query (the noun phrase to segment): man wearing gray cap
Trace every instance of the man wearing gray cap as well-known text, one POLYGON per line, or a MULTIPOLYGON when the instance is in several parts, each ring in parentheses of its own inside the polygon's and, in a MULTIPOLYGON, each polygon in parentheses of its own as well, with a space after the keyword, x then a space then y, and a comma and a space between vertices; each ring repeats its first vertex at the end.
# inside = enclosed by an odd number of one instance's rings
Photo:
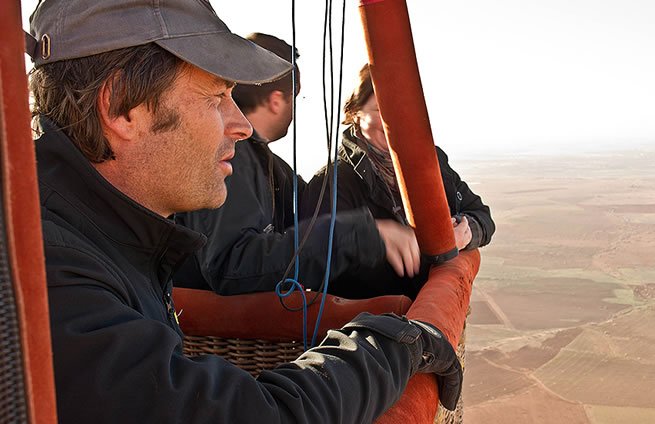
POLYGON ((418 372, 437 373, 442 403, 453 409, 461 389, 461 369, 451 346, 438 330, 427 324, 385 315, 362 314, 295 361, 261 374, 258 380, 217 356, 183 357, 182 338, 171 297, 171 275, 189 255, 204 244, 205 236, 175 224, 171 217, 177 212, 220 206, 226 197, 225 177, 230 174, 235 141, 249 137, 253 131, 230 96, 234 83, 260 83, 274 80, 292 69, 289 63, 231 33, 205 0, 49 0, 40 2, 32 16, 27 48, 36 65, 30 83, 41 136, 36 142, 59 421, 63 423, 208 423, 371 422, 398 399, 411 375, 418 372))

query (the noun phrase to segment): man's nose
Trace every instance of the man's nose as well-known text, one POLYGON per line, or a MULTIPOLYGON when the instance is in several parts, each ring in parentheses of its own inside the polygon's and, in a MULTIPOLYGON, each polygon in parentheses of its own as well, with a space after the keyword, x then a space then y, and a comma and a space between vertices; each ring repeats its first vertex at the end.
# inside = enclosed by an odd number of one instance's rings
POLYGON ((246 139, 252 135, 253 129, 251 125, 236 104, 232 98, 230 98, 226 105, 225 129, 225 134, 231 137, 235 142, 239 140, 246 139))

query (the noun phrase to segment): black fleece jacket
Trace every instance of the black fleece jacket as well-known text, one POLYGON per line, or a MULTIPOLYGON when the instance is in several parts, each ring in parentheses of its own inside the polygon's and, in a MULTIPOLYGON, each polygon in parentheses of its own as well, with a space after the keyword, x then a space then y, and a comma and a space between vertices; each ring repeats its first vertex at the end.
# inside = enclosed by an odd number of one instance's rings
MULTIPOLYGON (((363 148, 359 146, 353 133, 353 126, 344 131, 341 145, 338 152, 337 171, 338 180, 337 201, 337 211, 341 213, 355 209, 368 208, 375 219, 392 219, 406 224, 401 197, 392 193, 363 148)), ((443 184, 451 215, 456 217, 467 216, 473 238, 466 249, 473 249, 487 245, 491 240, 495 227, 489 208, 469 187, 449 165, 446 153, 437 146, 436 148, 443 184)), ((354 273, 347 272, 333 282, 331 290, 334 294, 354 298, 368 297, 384 294, 403 294, 414 297, 426 279, 430 264, 422 263, 420 274, 416 278, 398 277, 389 264, 384 262, 371 267, 363 267, 354 273)), ((325 177, 325 169, 320 169, 305 188, 300 210, 302 218, 314 212, 319 196, 320 188, 325 177)), ((331 207, 329 196, 325 196, 320 206, 321 213, 328 213, 331 207)), ((332 168, 329 173, 331 179, 332 168)))
POLYGON ((103 178, 59 129, 42 119, 40 124, 46 132, 36 143, 58 414, 60 423, 370 423, 398 399, 421 359, 423 345, 412 324, 388 317, 376 317, 372 326, 330 332, 320 346, 309 351, 293 362, 263 373, 256 379, 220 357, 211 355, 187 358, 182 353, 183 338, 176 322, 171 296, 171 276, 179 264, 206 241, 204 236, 157 215, 126 197, 103 178))
MULTIPOLYGON (((177 216, 178 223, 206 235, 208 239, 206 246, 194 253, 175 276, 175 286, 191 288, 211 289, 222 295, 230 295, 263 291, 272 291, 283 276, 294 254, 293 199, 293 170, 280 158, 271 152, 265 142, 255 133, 251 138, 237 143, 232 175, 225 180, 228 190, 226 202, 219 209, 188 212, 177 216)), ((336 219, 330 273, 332 280, 348 271, 354 272, 362 266, 367 267, 376 266, 385 260, 385 247, 370 212, 364 208, 337 215, 336 219)), ((323 281, 326 267, 330 215, 321 215, 317 220, 299 256, 299 281, 305 288, 318 289, 323 281)), ((307 218, 299 223, 298 240, 302 240, 310 222, 307 218)), ((306 184, 299 176, 298 181, 298 195, 302 199, 306 184)))

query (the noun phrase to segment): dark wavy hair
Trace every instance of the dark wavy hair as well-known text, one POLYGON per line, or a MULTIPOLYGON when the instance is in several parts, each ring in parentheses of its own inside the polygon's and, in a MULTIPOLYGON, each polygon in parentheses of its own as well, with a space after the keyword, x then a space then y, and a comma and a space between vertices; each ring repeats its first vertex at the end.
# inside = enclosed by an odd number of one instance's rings
POLYGON ((343 124, 350 125, 355 123, 354 119, 356 115, 374 92, 369 65, 367 62, 361 69, 359 73, 356 87, 344 103, 344 115, 343 124))
MULTIPOLYGON (((293 76, 290 71, 289 73, 273 82, 255 85, 248 85, 240 84, 235 87, 232 92, 232 96, 235 102, 244 113, 248 113, 254 110, 257 106, 262 105, 273 91, 282 91, 286 97, 291 98, 292 90, 292 82, 293 76)), ((291 63, 293 59, 292 56, 292 47, 284 41, 271 35, 260 33, 252 33, 245 38, 273 53, 291 63)), ((296 80, 295 95, 300 91, 300 75, 298 66, 296 62, 295 72, 296 74, 296 80)), ((300 57, 297 48, 294 53, 296 59, 300 57)))
POLYGON ((150 43, 144 45, 120 49, 90 56, 47 64, 33 70, 30 75, 30 87, 34 100, 32 111, 32 117, 45 116, 59 126, 62 130, 78 147, 89 161, 99 163, 114 158, 112 148, 103 134, 98 111, 98 98, 100 91, 107 83, 111 91, 109 113, 113 117, 127 115, 131 109, 144 103, 154 116, 153 131, 163 131, 179 125, 179 116, 176 112, 164 109, 161 104, 162 95, 170 89, 178 76, 188 64, 155 44, 150 43))

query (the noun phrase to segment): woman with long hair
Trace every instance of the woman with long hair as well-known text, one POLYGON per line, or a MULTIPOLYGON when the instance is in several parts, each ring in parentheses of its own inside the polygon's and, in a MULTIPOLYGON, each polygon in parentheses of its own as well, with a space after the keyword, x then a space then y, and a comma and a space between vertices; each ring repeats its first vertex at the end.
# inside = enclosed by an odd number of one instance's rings
MULTIPOLYGON (((338 153, 337 171, 338 175, 337 210, 341 211, 360 208, 368 208, 375 219, 392 219, 407 224, 399 189, 379 111, 368 64, 360 70, 357 86, 345 102, 343 124, 347 124, 338 153)), ((457 248, 461 250, 479 248, 489 243, 496 228, 489 209, 448 164, 448 158, 444 151, 435 145, 447 200, 452 218, 457 248)), ((405 294, 413 298, 427 278, 429 264, 423 262, 418 276, 410 277, 397 275, 386 262, 374 268, 363 268, 330 283, 330 292, 344 297, 359 298, 385 294, 405 294)), ((331 177, 332 168, 327 174, 323 168, 313 178, 306 189, 301 207, 301 215, 312 214, 318 200, 323 178, 331 177)), ((320 208, 322 213, 329 213, 331 203, 328 195, 323 197, 320 208)))

